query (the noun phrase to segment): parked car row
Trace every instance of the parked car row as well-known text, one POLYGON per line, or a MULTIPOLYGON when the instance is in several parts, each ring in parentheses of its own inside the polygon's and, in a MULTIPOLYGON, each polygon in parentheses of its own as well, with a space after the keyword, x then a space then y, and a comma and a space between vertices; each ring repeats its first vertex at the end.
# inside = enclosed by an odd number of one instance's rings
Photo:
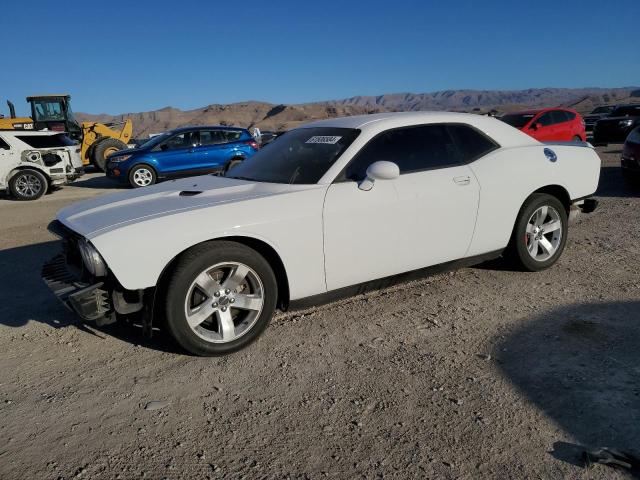
MULTIPOLYGON (((283 133, 254 129, 254 136, 245 128, 221 126, 193 126, 180 128, 156 135, 144 142, 138 141, 127 149, 116 151, 107 157, 105 167, 107 177, 134 188, 146 187, 167 179, 213 173, 224 174, 231 168, 251 157, 261 148, 272 142, 283 133)), ((640 124, 640 104, 613 106, 609 105, 598 107, 584 118, 573 109, 557 107, 507 113, 497 118, 542 142, 556 141, 581 142, 589 140, 598 145, 624 142, 630 132, 640 124)), ((38 155, 33 146, 25 143, 13 131, 2 131, 10 140, 4 140, 4 146, 0 143, 0 160, 4 160, 4 167, 0 167, 0 188, 10 191, 17 199, 37 199, 53 185, 59 185, 77 178, 81 173, 81 167, 70 158, 62 173, 59 165, 51 167, 42 162, 40 170, 31 164, 33 172, 23 172, 16 176, 17 170, 25 170, 25 165, 16 166, 15 161, 8 161, 9 157, 22 161, 27 158, 22 152, 33 152, 34 157, 38 155)), ((30 132, 36 138, 43 135, 54 137, 58 143, 57 148, 67 148, 74 150, 74 142, 63 134, 48 132, 30 132)))

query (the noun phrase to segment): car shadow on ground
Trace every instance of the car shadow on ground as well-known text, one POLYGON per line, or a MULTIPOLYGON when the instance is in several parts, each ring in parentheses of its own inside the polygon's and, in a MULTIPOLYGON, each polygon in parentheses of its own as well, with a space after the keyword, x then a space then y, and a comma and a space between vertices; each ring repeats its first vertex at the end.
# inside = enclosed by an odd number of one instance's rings
POLYGON ((71 186, 76 187, 84 188, 101 189, 125 189, 129 187, 120 183, 103 175, 101 176, 96 176, 89 178, 81 178, 70 184, 71 186))
MULTIPOLYGON (((547 416, 561 427, 577 444, 557 440, 549 454, 560 460, 579 466, 585 466, 581 456, 584 450, 606 447, 638 454, 640 443, 640 301, 593 303, 573 305, 553 310, 535 317, 499 342, 495 348, 494 355, 502 372, 519 390, 547 416)), ((639 471, 631 471, 632 475, 640 479, 639 471)))
POLYGON ((139 346, 166 352, 184 354, 162 331, 156 331, 151 339, 144 336, 140 328, 125 322, 99 327, 94 324, 83 324, 78 321, 78 317, 63 306, 48 288, 40 276, 42 265, 60 252, 60 241, 50 241, 42 243, 0 250, 0 267, 2 286, 0 290, 0 325, 16 328, 22 328, 30 322, 39 322, 54 328, 77 328, 91 335, 103 336, 108 335, 139 346))
POLYGON ((640 178, 634 181, 624 177, 621 168, 617 166, 605 166, 601 168, 600 179, 596 196, 599 197, 608 197, 625 198, 640 197, 640 178))

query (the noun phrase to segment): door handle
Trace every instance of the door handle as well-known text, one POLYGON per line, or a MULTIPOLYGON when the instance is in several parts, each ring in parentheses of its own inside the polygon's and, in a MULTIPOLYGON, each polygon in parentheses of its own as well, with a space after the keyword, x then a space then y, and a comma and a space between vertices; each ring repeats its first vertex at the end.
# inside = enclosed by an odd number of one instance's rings
POLYGON ((454 177, 453 180, 456 184, 461 186, 468 185, 470 184, 471 180, 469 176, 460 176, 458 177, 454 177))

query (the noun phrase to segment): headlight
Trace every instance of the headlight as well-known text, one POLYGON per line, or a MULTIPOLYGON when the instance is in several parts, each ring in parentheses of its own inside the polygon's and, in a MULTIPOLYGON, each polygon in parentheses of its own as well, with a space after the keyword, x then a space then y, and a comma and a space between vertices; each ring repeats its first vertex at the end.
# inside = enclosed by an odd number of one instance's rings
POLYGON ((630 119, 626 120, 619 121, 619 126, 624 127, 629 127, 633 125, 634 120, 630 119))
POLYGON ((131 157, 131 155, 124 155, 122 156, 110 157, 108 161, 114 163, 119 163, 125 161, 131 157))
POLYGON ((85 240, 80 240, 78 243, 83 262, 88 271, 93 275, 97 277, 102 277, 106 276, 107 272, 106 264, 99 253, 91 243, 85 240))

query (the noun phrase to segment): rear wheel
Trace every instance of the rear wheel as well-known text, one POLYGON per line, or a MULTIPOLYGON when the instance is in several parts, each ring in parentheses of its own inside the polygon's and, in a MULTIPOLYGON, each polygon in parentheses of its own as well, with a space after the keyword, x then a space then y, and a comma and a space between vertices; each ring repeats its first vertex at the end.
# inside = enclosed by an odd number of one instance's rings
POLYGON ((101 140, 94 146, 92 154, 92 164, 101 171, 105 171, 106 165, 106 160, 108 156, 118 151, 127 149, 127 145, 123 142, 114 138, 106 138, 101 140))
POLYGON ((557 261, 565 247, 568 229, 567 213, 565 207, 556 197, 542 193, 537 193, 532 195, 526 200, 519 213, 509 246, 506 253, 518 266, 529 271, 539 271, 550 267, 557 261))
POLYGON ((48 186, 48 182, 45 176, 39 171, 30 169, 26 169, 20 171, 13 176, 9 183, 10 190, 14 198, 24 201, 31 200, 35 200, 41 197, 46 193, 48 186))
POLYGON ((213 356, 232 352, 244 347, 256 339, 265 329, 273 316, 277 299, 277 285, 274 273, 266 260, 255 251, 241 244, 224 241, 214 241, 194 247, 180 258, 168 282, 165 308, 167 328, 178 344, 191 353, 203 356, 213 356))

